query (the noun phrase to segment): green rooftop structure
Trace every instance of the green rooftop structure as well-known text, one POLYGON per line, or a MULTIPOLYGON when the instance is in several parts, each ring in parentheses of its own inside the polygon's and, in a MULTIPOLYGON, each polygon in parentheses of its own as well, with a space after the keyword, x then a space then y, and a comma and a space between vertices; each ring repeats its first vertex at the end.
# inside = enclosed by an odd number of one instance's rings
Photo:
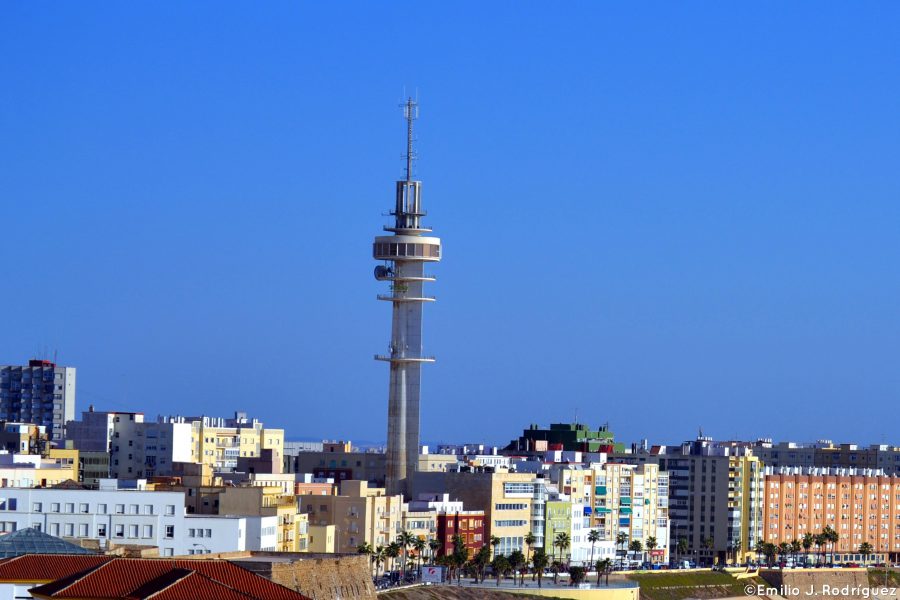
POLYGON ((552 423, 549 428, 542 428, 536 424, 530 425, 517 440, 513 440, 507 447, 505 451, 527 453, 554 450, 589 452, 605 452, 610 453, 624 450, 624 445, 615 442, 614 435, 609 429, 607 424, 592 430, 588 425, 579 423, 552 423))
POLYGON ((94 552, 38 530, 32 527, 28 527, 0 536, 0 558, 8 558, 28 554, 95 554, 94 552))

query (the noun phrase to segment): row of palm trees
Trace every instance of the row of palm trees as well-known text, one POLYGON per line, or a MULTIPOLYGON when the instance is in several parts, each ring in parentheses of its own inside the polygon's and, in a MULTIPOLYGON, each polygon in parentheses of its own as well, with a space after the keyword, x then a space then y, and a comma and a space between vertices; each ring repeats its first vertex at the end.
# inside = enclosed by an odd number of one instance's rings
MULTIPOLYGON (((809 532, 804 535, 802 539, 795 539, 790 542, 783 542, 776 545, 761 538, 754 549, 757 554, 765 557, 768 564, 774 564, 776 556, 785 559, 792 557, 796 560, 802 549, 808 558, 811 550, 815 546, 817 557, 821 549, 822 562, 824 562, 830 548, 831 560, 833 564, 836 545, 840 538, 839 533, 830 526, 826 526, 820 533, 816 534, 809 532)), ((871 545, 865 543, 860 546, 859 553, 868 556, 873 552, 871 545), (867 552, 863 552, 863 546, 867 546, 867 552)))
POLYGON ((417 569, 424 561, 426 548, 430 551, 431 563, 435 564, 436 553, 441 543, 433 539, 427 541, 414 535, 407 531, 403 531, 398 536, 396 540, 385 546, 374 547, 368 543, 364 543, 357 546, 357 553, 369 556, 376 577, 380 574, 383 566, 387 566, 388 571, 395 570, 397 558, 401 558, 401 573, 405 576, 410 556, 413 560, 413 567, 417 569))

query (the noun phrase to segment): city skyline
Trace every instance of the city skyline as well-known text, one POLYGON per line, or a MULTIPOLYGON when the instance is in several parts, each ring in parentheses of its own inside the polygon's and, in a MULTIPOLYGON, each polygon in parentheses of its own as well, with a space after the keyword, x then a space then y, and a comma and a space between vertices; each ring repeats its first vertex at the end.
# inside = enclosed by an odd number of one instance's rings
POLYGON ((288 431, 287 439, 382 439, 386 423, 384 369, 371 355, 385 348, 385 306, 374 301, 384 286, 371 279, 370 241, 402 170, 403 133, 396 103, 417 90, 422 107, 417 178, 424 179, 430 215, 447 244, 439 276, 441 302, 429 309, 426 353, 440 356, 423 381, 422 440, 507 442, 531 422, 609 423, 618 440, 673 443, 692 438, 699 427, 716 438, 900 444, 885 419, 847 420, 844 411, 862 404, 889 415, 900 390, 893 359, 900 348, 896 237, 900 117, 892 107, 900 85, 896 44, 889 30, 898 7, 783 7, 764 17, 732 7, 654 5, 654 19, 634 8, 575 5, 569 13, 484 6, 482 21, 432 7, 414 7, 422 43, 409 53, 400 6, 378 11, 361 3, 345 9, 277 4, 266 14, 200 3, 187 7, 61 7, 50 13, 28 5, 8 5, 0 22, 0 64, 12 84, 0 93, 0 183, 22 226, 8 227, 0 246, 15 262, 13 288, 0 302, 10 318, 0 339, 2 365, 46 357, 78 369, 78 407, 158 413, 218 414, 243 409, 288 431), (348 35, 334 37, 314 23, 342 19, 348 35))

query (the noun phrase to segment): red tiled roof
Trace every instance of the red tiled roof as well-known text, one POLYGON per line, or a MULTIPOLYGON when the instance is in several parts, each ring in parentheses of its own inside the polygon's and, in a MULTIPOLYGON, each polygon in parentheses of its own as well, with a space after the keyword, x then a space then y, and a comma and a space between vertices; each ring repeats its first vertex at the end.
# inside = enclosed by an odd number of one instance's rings
POLYGON ((74 598, 83 599, 114 599, 127 598, 147 583, 164 576, 175 569, 194 571, 218 583, 254 598, 269 600, 309 600, 306 596, 264 578, 225 560, 143 559, 116 558, 92 568, 63 578, 48 584, 30 589, 34 597, 60 599, 74 598))
POLYGON ((253 596, 238 591, 212 579, 194 571, 176 568, 160 577, 148 582, 127 596, 127 600, 253 600, 253 596))
POLYGON ((78 573, 110 561, 112 556, 76 554, 71 555, 59 554, 48 555, 40 554, 28 554, 9 558, 0 561, 0 582, 21 581, 34 583, 52 581, 78 573))

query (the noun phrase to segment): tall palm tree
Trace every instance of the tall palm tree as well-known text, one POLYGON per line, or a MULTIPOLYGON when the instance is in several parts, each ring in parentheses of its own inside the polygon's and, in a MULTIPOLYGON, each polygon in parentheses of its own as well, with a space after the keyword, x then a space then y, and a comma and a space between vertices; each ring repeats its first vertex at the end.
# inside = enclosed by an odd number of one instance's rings
POLYGON ((428 545, 425 539, 417 537, 412 544, 412 548, 416 551, 415 560, 415 564, 417 568, 423 563, 424 554, 425 550, 428 545))
POLYGON ((372 556, 374 552, 373 547, 368 543, 362 543, 357 546, 357 553, 366 555, 369 559, 370 565, 370 571, 371 571, 373 560, 372 556))
POLYGON ((609 558, 605 558, 597 561, 595 565, 597 572, 597 585, 600 586, 600 581, 601 575, 605 575, 607 584, 608 586, 609 574, 612 566, 612 562, 609 558))
POLYGON ((643 546, 640 540, 633 540, 629 545, 628 549, 635 554, 640 554, 642 559, 643 546))
POLYGON ((501 542, 500 538, 494 535, 490 535, 490 540, 489 542, 493 550, 493 554, 496 555, 497 553, 497 547, 501 542))
POLYGON ((401 548, 402 554, 401 573, 401 577, 405 577, 406 572, 409 548, 414 544, 416 537, 407 530, 403 530, 397 537, 397 542, 401 548))
POLYGON ((826 526, 823 530, 823 534, 826 538, 826 541, 831 544, 831 563, 834 564, 834 558, 836 550, 836 545, 840 538, 838 532, 829 526, 826 526))
POLYGON ((623 532, 619 532, 616 536, 616 542, 617 554, 619 553, 618 549, 620 545, 622 548, 621 553, 623 556, 626 552, 625 548, 628 541, 628 535, 623 532))
POLYGON ((680 557, 687 553, 689 548, 688 542, 686 538, 680 538, 676 545, 676 554, 680 557))
MULTIPOLYGON (((515 550, 509 554, 508 560, 514 576, 514 584, 516 576, 519 572, 527 563, 525 556, 520 550, 515 550)), ((523 576, 523 585, 524 583, 524 573, 523 576)))
POLYGON ((385 556, 390 559, 390 570, 393 571, 395 566, 395 562, 397 558, 401 555, 401 550, 400 545, 396 542, 392 542, 385 548, 385 556))
POLYGON ((867 566, 868 561, 868 557, 872 555, 874 550, 873 545, 867 542, 864 542, 859 546, 858 551, 863 557, 864 562, 864 566, 867 566))
POLYGON ((497 587, 501 586, 500 585, 501 578, 507 574, 511 567, 509 560, 504 555, 498 555, 493 558, 492 565, 497 582, 497 587))
MULTIPOLYGON (((561 559, 565 557, 565 551, 569 548, 571 544, 571 540, 569 534, 566 532, 561 532, 556 535, 554 542, 554 546, 560 548, 561 559)), ((569 561, 565 561, 566 563, 569 561)))
POLYGON ((550 562, 549 558, 543 548, 539 548, 535 550, 532 559, 532 564, 537 575, 538 587, 542 587, 542 578, 545 570, 550 562))
POLYGON ((790 543, 790 551, 793 556, 793 560, 795 567, 798 560, 798 555, 802 547, 801 542, 795 538, 790 543))
POLYGON ((382 546, 377 546, 374 550, 372 554, 372 559, 375 565, 375 575, 377 578, 380 572, 381 568, 385 561, 385 548, 382 546))
POLYGON ((815 536, 810 532, 806 532, 801 540, 801 544, 805 552, 806 557, 805 559, 808 566, 809 563, 809 554, 810 550, 815 543, 815 536))
POLYGON ((594 551, 596 542, 600 541, 601 538, 599 530, 595 529, 591 529, 587 535, 587 539, 591 544, 591 556, 589 564, 593 565, 594 563, 593 556, 594 558, 594 551))
POLYGON ((437 552, 441 547, 441 542, 436 539, 432 539, 428 541, 428 545, 430 552, 431 564, 434 565, 436 556, 437 556, 437 552))
POLYGON ((647 544, 646 548, 651 557, 652 562, 652 556, 653 550, 655 550, 657 546, 657 538, 653 536, 649 536, 647 539, 647 544))
POLYGON ((821 562, 825 563, 825 552, 824 548, 826 545, 825 535, 822 533, 814 535, 814 544, 816 547, 816 551, 817 557, 816 564, 820 563, 819 562, 819 558, 820 550, 821 548, 821 562))
POLYGON ((536 539, 535 535, 530 531, 524 536, 523 540, 526 546, 526 559, 530 561, 530 556, 533 545, 535 543, 536 539))

